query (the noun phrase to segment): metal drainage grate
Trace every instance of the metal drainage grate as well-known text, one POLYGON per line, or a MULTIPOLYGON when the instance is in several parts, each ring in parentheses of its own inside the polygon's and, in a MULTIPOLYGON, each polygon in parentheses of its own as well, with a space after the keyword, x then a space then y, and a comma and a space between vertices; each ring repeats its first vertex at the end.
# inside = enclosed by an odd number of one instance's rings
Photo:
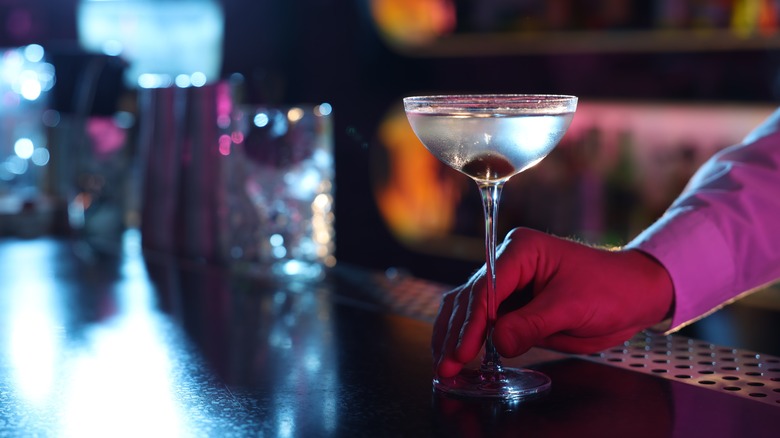
POLYGON ((649 335, 643 332, 622 346, 587 356, 592 360, 627 369, 730 393, 734 395, 745 397, 780 407, 780 358, 750 351, 725 347, 676 335, 649 335))

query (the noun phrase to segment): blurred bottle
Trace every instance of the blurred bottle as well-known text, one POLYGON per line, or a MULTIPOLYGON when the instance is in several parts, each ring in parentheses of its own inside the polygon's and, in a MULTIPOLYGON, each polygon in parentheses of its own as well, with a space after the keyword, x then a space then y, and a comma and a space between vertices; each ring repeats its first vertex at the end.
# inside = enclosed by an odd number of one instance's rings
POLYGON ((141 115, 139 137, 141 171, 140 186, 142 193, 141 224, 143 246, 147 249, 191 259, 214 261, 220 260, 219 233, 220 214, 224 213, 222 177, 222 157, 219 153, 218 140, 221 131, 220 120, 228 124, 232 103, 227 84, 219 83, 198 87, 172 87, 140 90, 139 95, 139 110, 141 115))
POLYGON ((606 197, 607 209, 605 243, 619 245, 624 243, 631 237, 634 212, 639 204, 639 196, 637 186, 637 171, 634 153, 634 143, 632 133, 628 131, 620 131, 618 135, 618 145, 616 161, 606 178, 606 197))
POLYGON ((746 38, 756 33, 759 25, 759 19, 761 14, 762 0, 734 0, 733 2, 730 25, 732 30, 737 36, 746 38))
POLYGON ((218 0, 81 0, 77 12, 79 43, 87 52, 104 54, 124 59, 128 66, 124 73, 124 84, 136 92, 138 112, 138 149, 131 158, 137 165, 128 195, 138 203, 142 240, 145 247, 188 258, 215 258, 216 248, 218 202, 215 197, 220 193, 216 143, 219 129, 217 115, 226 98, 222 99, 220 79, 224 25, 224 14, 218 0))
POLYGON ((126 192, 132 157, 131 130, 134 124, 134 116, 119 106, 126 90, 122 85, 122 77, 126 64, 117 57, 88 53, 78 48, 62 46, 52 52, 52 60, 57 76, 50 108, 45 115, 44 122, 48 128, 52 160, 50 183, 52 192, 62 205, 67 223, 56 231, 73 233, 84 241, 96 247, 116 246, 127 224, 126 192))
POLYGON ((577 188, 579 197, 578 202, 578 214, 579 218, 578 231, 587 242, 601 242, 604 234, 605 180, 603 173, 603 137, 600 129, 595 126, 586 131, 581 144, 578 148, 578 163, 577 188))

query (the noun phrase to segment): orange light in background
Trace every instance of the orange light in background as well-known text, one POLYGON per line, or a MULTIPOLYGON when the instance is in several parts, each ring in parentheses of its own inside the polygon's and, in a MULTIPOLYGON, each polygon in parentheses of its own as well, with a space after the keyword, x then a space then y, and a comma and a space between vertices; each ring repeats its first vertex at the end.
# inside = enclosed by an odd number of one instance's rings
POLYGON ((384 119, 378 130, 378 137, 387 157, 387 178, 376 185, 375 192, 378 206, 382 216, 390 229, 397 238, 408 243, 447 235, 454 227, 456 208, 461 197, 462 187, 457 174, 450 172, 434 157, 427 151, 414 134, 402 110, 391 111, 384 119))
POLYGON ((371 14, 382 35, 392 42, 415 45, 426 42, 453 31, 456 23, 455 7, 452 0, 371 0, 371 14))
POLYGON ((758 21, 759 31, 762 35, 771 35, 777 32, 778 28, 778 6, 776 2, 769 0, 762 0, 758 21))

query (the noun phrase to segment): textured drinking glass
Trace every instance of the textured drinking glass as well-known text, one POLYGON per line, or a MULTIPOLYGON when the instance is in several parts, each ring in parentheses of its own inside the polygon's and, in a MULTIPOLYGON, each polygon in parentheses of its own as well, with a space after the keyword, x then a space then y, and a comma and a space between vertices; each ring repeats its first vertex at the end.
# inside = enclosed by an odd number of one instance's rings
POLYGON ((433 387, 445 393, 459 396, 517 401, 542 394, 550 389, 551 383, 547 376, 534 370, 503 367, 492 340, 496 318, 497 306, 495 289, 496 221, 501 192, 505 182, 514 175, 531 167, 541 161, 558 143, 568 128, 576 110, 577 98, 573 96, 543 95, 451 95, 408 97, 404 99, 404 107, 412 128, 425 147, 439 160, 470 177, 477 183, 483 202, 485 223, 487 294, 487 324, 484 356, 479 370, 465 369, 453 378, 434 378, 433 387))
POLYGON ((233 113, 230 132, 220 138, 220 153, 227 156, 225 177, 227 183, 226 230, 225 252, 235 266, 242 266, 262 276, 319 279, 327 268, 335 264, 334 208, 333 136, 330 104, 321 104, 313 106, 268 107, 264 106, 239 106, 233 113))

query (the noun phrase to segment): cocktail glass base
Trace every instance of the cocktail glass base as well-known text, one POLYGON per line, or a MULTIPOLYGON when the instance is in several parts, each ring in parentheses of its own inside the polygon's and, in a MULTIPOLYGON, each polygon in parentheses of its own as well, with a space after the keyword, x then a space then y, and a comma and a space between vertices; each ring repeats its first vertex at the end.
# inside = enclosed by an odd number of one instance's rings
POLYGON ((499 373, 483 373, 479 370, 473 369, 464 369, 458 375, 448 378, 434 377, 433 382, 434 389, 443 393, 460 398, 479 399, 502 400, 510 402, 518 402, 536 398, 545 395, 551 388, 551 379, 543 373, 528 369, 503 368, 499 373))

